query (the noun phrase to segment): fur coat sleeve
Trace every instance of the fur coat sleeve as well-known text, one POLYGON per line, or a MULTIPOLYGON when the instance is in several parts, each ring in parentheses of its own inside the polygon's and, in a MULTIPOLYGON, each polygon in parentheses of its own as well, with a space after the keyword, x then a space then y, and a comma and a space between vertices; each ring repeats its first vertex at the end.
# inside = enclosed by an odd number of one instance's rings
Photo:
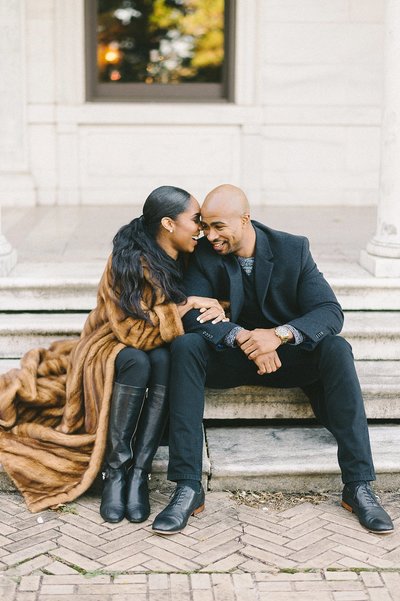
POLYGON ((104 303, 107 319, 118 340, 128 346, 132 346, 146 351, 171 341, 177 336, 183 334, 183 326, 176 305, 172 303, 166 303, 160 291, 157 295, 157 301, 153 309, 149 309, 152 290, 154 286, 151 281, 147 267, 143 265, 144 277, 147 283, 142 300, 142 309, 149 315, 150 323, 140 319, 136 319, 125 315, 118 303, 118 297, 112 286, 111 258, 99 286, 99 301, 104 303))
MULTIPOLYGON (((30 350, 21 360, 20 368, 11 370, 0 377, 0 460, 6 471, 23 495, 30 511, 39 511, 71 501, 88 489, 100 470, 106 443, 108 418, 114 375, 114 362, 119 351, 127 345, 147 351, 169 342, 184 332, 176 305, 169 303, 158 292, 156 303, 150 314, 151 323, 126 316, 119 307, 117 297, 111 286, 112 277, 110 257, 99 285, 96 308, 91 311, 79 339, 54 342, 50 347, 30 350)), ((154 285, 144 271, 147 282, 143 299, 143 309, 154 285)))

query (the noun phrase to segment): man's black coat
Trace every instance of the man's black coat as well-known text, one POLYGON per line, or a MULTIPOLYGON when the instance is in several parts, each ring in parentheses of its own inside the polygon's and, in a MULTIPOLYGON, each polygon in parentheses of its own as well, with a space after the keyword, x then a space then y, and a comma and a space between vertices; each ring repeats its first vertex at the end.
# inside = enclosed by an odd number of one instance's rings
MULTIPOLYGON (((343 312, 331 288, 318 269, 310 253, 308 240, 303 237, 271 229, 260 223, 252 221, 256 233, 255 278, 257 297, 268 327, 273 327, 284 324, 291 324, 305 336, 300 348, 311 350, 328 334, 339 334, 343 324, 343 312)), ((190 310, 183 319, 185 331, 199 333, 218 349, 222 349, 223 338, 232 328, 232 324, 241 325, 238 321, 241 309, 246 301, 243 288, 241 267, 233 254, 220 255, 214 250, 206 238, 200 240, 195 252, 192 256, 185 277, 185 286, 187 295, 211 297, 230 302, 230 323, 222 322, 218 324, 200 323, 196 319, 199 314, 197 310, 190 310)))

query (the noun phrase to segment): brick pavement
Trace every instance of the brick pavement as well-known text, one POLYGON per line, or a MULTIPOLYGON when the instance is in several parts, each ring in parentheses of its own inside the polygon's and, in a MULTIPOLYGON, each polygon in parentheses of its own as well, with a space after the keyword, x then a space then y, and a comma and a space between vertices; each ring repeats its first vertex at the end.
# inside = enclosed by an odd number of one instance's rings
MULTIPOLYGON (((398 527, 394 534, 378 537, 363 529, 355 518, 340 507, 338 495, 332 495, 319 505, 304 503, 280 511, 266 507, 257 509, 237 504, 228 493, 208 493, 206 503, 206 511, 191 520, 184 533, 168 537, 155 536, 151 530, 151 520, 137 525, 125 521, 115 525, 104 523, 98 513, 99 499, 88 495, 61 511, 32 514, 27 511, 20 495, 3 493, 0 497, 0 600, 5 601, 150 601, 302 601, 400 601, 400 506, 398 494, 385 494, 383 500, 398 527)), ((152 495, 154 514, 167 502, 167 496, 155 491, 152 495)))

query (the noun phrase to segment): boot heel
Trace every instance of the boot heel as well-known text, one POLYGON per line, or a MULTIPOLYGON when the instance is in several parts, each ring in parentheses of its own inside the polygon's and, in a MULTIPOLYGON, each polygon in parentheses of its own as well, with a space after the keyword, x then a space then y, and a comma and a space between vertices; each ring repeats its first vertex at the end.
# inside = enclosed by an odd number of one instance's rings
POLYGON ((195 515, 200 513, 204 511, 205 507, 205 504, 202 504, 202 505, 198 507, 198 508, 193 511, 191 515, 195 515))
POLYGON ((342 507, 349 511, 351 513, 353 512, 353 508, 342 500, 341 503, 342 507))

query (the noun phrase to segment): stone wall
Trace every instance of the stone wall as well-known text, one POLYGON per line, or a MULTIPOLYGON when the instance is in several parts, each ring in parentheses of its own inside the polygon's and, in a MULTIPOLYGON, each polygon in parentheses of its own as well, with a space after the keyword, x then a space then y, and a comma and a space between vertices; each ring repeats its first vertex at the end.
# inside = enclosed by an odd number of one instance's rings
POLYGON ((253 203, 291 205, 376 204, 378 195, 379 152, 383 55, 383 0, 237 0, 236 101, 232 104, 205 104, 87 103, 85 97, 83 0, 2 0, 1 9, 8 17, 0 20, 0 40, 4 39, 4 28, 9 28, 9 17, 15 21, 10 57, 20 77, 11 77, 6 85, 3 74, 11 72, 9 66, 1 65, 1 81, 12 94, 14 110, 7 107, 0 115, 0 130, 8 135, 0 143, 0 180, 5 178, 24 193, 9 193, 4 188, 0 198, 2 204, 69 204, 140 203, 152 188, 163 183, 172 183, 189 189, 200 199, 212 187, 225 181, 245 187, 253 203), (18 160, 10 156, 16 145, 18 160))

